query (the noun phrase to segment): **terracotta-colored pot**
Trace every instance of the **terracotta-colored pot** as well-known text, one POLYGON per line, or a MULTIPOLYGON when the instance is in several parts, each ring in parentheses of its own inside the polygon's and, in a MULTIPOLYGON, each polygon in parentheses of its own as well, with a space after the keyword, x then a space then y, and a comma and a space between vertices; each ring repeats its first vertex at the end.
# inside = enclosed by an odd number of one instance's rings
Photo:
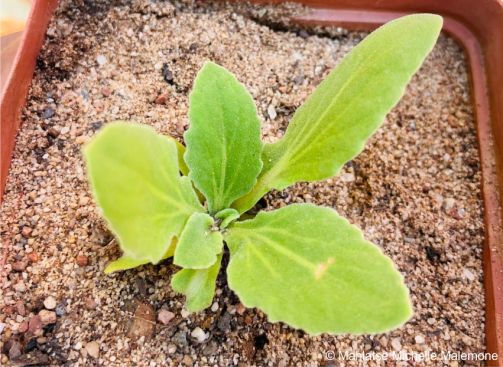
MULTIPOLYGON (((484 204, 486 239, 484 251, 484 266, 486 298, 486 335, 487 351, 501 356, 498 362, 489 365, 503 367, 503 204, 503 173, 501 169, 503 140, 503 0, 480 0, 476 2, 468 0, 297 0, 315 9, 311 14, 294 20, 301 23, 337 25, 352 29, 371 29, 393 18, 412 12, 430 12, 444 16, 444 29, 454 37, 464 46, 469 59, 482 167, 482 185, 484 204)), ((7 79, 3 81, 0 104, 1 125, 0 129, 1 149, 0 196, 4 189, 21 113, 32 77, 36 59, 43 41, 46 29, 58 0, 33 0, 33 7, 17 53, 7 79)), ((2 62, 2 68, 9 66, 2 62)), ((259 3, 265 0, 254 0, 259 3)))

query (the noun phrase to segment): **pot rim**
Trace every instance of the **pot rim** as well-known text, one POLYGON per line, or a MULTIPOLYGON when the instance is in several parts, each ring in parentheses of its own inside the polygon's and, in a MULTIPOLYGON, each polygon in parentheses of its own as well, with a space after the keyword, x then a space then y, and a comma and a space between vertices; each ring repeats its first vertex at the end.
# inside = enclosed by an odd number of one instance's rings
MULTIPOLYGON (((369 30, 399 16, 416 12, 432 12, 444 16, 444 30, 456 39, 463 47, 468 57, 482 174, 481 184, 484 207, 485 238, 483 260, 486 307, 486 345, 488 353, 497 353, 500 357, 492 366, 503 367, 503 174, 501 167, 503 143, 503 103, 497 101, 503 93, 503 9, 503 0, 482 0, 475 2, 468 0, 382 0, 377 2, 373 0, 294 0, 312 8, 312 13, 291 19, 295 23, 343 26, 349 29, 369 30)), ((1 141, 0 202, 4 191, 21 115, 33 75, 36 59, 43 43, 48 25, 58 1, 54 0, 34 0, 16 56, 0 96, 0 137, 1 141)), ((5 248, 0 263, 5 263, 8 254, 5 248)), ((264 0, 251 0, 258 4, 272 1, 264 0)), ((274 4, 283 0, 272 0, 274 4)))

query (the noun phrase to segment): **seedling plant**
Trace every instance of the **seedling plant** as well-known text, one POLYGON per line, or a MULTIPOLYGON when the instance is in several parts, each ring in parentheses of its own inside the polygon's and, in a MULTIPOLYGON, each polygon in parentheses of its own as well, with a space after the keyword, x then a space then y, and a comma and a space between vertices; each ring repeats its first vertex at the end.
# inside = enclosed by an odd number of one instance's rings
POLYGON ((283 137, 274 143, 263 143, 255 104, 244 86, 226 69, 211 62, 205 64, 196 77, 189 101, 190 127, 184 135, 184 146, 172 138, 158 134, 149 126, 126 122, 108 123, 84 149, 89 178, 96 202, 123 251, 123 256, 107 265, 106 273, 133 268, 148 263, 157 264, 170 256, 181 269, 170 279, 173 289, 186 295, 186 309, 195 313, 211 305, 225 245, 229 248, 230 258, 226 271, 228 284, 246 307, 257 307, 266 313, 271 322, 280 321, 313 334, 328 333, 379 333, 400 326, 413 315, 408 290, 401 275, 389 257, 362 236, 362 232, 331 208, 305 204, 295 204, 269 211, 261 211, 255 216, 246 213, 271 189, 282 190, 297 182, 319 181, 335 176, 346 163, 362 151, 365 143, 381 124, 385 116, 400 99, 407 84, 434 46, 442 25, 442 17, 430 14, 416 14, 393 20, 372 33, 348 54, 295 113, 283 137))

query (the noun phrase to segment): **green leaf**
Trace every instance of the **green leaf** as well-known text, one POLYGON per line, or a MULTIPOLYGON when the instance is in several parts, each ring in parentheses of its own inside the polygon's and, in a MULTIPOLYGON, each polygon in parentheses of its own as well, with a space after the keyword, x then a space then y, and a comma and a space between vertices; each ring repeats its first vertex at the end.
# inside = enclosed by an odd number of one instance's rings
POLYGON ((154 264, 158 263, 169 248, 172 238, 179 236, 185 223, 193 212, 203 210, 194 192, 189 178, 180 176, 179 171, 176 145, 171 139, 157 134, 153 129, 143 125, 117 122, 107 124, 84 149, 88 172, 95 199, 110 227, 118 239, 121 249, 127 257, 139 260, 147 260, 154 264))
POLYGON ((185 146, 175 139, 171 137, 167 137, 170 138, 175 142, 177 149, 178 164, 179 166, 180 171, 183 175, 187 176, 189 172, 189 169, 183 157, 185 152, 185 146))
POLYGON ((213 214, 230 206, 233 201, 251 190, 262 167, 260 156, 262 148, 260 137, 260 124, 252 98, 243 85, 227 70, 209 61, 202 68, 197 75, 190 98, 190 107, 189 111, 190 127, 184 136, 187 148, 184 158, 190 170, 189 176, 193 181, 196 187, 207 198, 209 211, 213 214))
POLYGON ((253 190, 232 205, 241 212, 248 210, 266 193, 272 189, 280 190, 298 181, 313 181, 325 179, 336 175, 342 166, 361 152, 367 139, 376 131, 383 121, 385 116, 401 98, 407 84, 434 46, 442 26, 442 17, 430 14, 416 14, 394 20, 377 29, 356 46, 327 77, 301 107, 296 111, 282 139, 275 143, 265 145, 262 156, 264 167, 253 190))
MULTIPOLYGON (((135 259, 125 255, 124 255, 119 258, 115 260, 108 263, 104 271, 107 275, 114 272, 128 270, 143 265, 150 263, 148 260, 141 260, 135 259)), ((168 258, 173 256, 177 243, 176 237, 175 239, 174 237, 167 251, 161 260, 169 259, 168 258)))
POLYGON ((189 219, 183 230, 174 255, 174 263, 180 267, 192 269, 205 269, 214 264, 217 259, 217 255, 222 252, 223 244, 221 232, 212 230, 214 222, 213 218, 207 214, 203 213, 194 213, 189 219))
POLYGON ((215 218, 221 220, 220 227, 220 229, 224 229, 231 223, 236 220, 240 217, 240 215, 238 211, 232 208, 228 208, 222 210, 216 214, 215 213, 215 218))
POLYGON ((220 268, 222 255, 219 255, 216 262, 212 266, 207 269, 182 269, 174 275, 171 281, 171 285, 174 290, 185 295, 186 297, 186 306, 188 311, 193 312, 198 312, 210 306, 214 296, 216 279, 220 268))
POLYGON ((359 229, 331 209, 307 204, 296 204, 270 212, 260 212, 254 219, 232 224, 225 238, 231 252, 231 258, 227 270, 229 288, 233 289, 246 307, 257 307, 264 311, 272 322, 282 321, 294 327, 303 329, 311 334, 330 333, 352 333, 356 334, 385 332, 402 324, 411 317, 412 313, 408 292, 402 277, 389 258, 382 253, 379 248, 364 239, 359 229))

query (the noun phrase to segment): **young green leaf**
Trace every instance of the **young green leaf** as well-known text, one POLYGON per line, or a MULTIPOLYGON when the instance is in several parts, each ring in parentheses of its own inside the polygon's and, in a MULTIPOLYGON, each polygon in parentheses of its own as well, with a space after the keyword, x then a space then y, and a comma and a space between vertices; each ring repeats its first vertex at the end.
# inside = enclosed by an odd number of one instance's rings
POLYGON ((171 285, 174 290, 185 295, 186 297, 186 306, 188 311, 193 312, 198 312, 210 306, 214 296, 216 279, 220 268, 222 255, 219 255, 216 262, 210 267, 206 269, 182 269, 174 275, 171 281, 171 285))
MULTIPOLYGON (((115 260, 108 263, 104 271, 107 275, 114 272, 127 270, 135 268, 139 266, 151 263, 147 260, 140 260, 123 255, 121 257, 115 260)), ((162 259, 163 260, 173 256, 177 243, 176 238, 173 238, 169 247, 162 259)))
POLYGON ((215 218, 221 220, 220 227, 221 229, 225 229, 229 224, 238 219, 239 219, 240 215, 238 211, 232 208, 226 208, 228 209, 224 209, 219 212, 215 214, 215 218))
POLYGON ((230 206, 233 201, 251 190, 262 167, 260 156, 262 148, 260 137, 260 124, 252 98, 243 85, 227 70, 213 63, 209 62, 204 65, 197 75, 190 98, 190 107, 189 111, 190 127, 184 136, 187 148, 184 158, 190 170, 189 176, 193 180, 196 187, 207 198, 209 211, 213 214, 230 206))
POLYGON ((408 292, 402 277, 389 258, 384 255, 377 246, 365 240, 358 228, 350 224, 332 209, 297 203, 271 212, 260 212, 254 219, 232 224, 225 238, 231 252, 231 258, 227 269, 228 283, 246 307, 257 307, 263 310, 272 322, 282 321, 294 327, 303 329, 311 334, 330 333, 352 333, 356 334, 384 332, 402 324, 410 318, 412 313, 408 292))
POLYGON ((343 165, 362 151, 366 140, 374 133, 381 124, 385 116, 401 98, 407 84, 434 46, 442 26, 442 17, 430 14, 416 14, 394 20, 377 29, 352 50, 318 87, 302 106, 296 111, 282 139, 275 143, 265 145, 262 156, 264 167, 253 190, 232 205, 241 212, 248 210, 266 193, 272 189, 280 190, 298 181, 312 181, 321 180, 336 175, 343 165))
POLYGON ((179 171, 176 145, 171 139, 157 134, 153 129, 143 125, 117 122, 107 124, 84 149, 88 172, 96 201, 109 225, 118 239, 121 248, 127 257, 139 260, 145 260, 154 264, 158 263, 169 248, 172 238, 179 236, 185 223, 193 212, 204 210, 198 201, 188 177, 181 177, 179 171))
POLYGON ((217 255, 222 252, 223 242, 221 233, 212 229, 214 222, 212 217, 205 213, 194 213, 189 219, 183 230, 174 255, 174 263, 181 267, 191 269, 206 269, 215 263, 217 259, 217 255))

